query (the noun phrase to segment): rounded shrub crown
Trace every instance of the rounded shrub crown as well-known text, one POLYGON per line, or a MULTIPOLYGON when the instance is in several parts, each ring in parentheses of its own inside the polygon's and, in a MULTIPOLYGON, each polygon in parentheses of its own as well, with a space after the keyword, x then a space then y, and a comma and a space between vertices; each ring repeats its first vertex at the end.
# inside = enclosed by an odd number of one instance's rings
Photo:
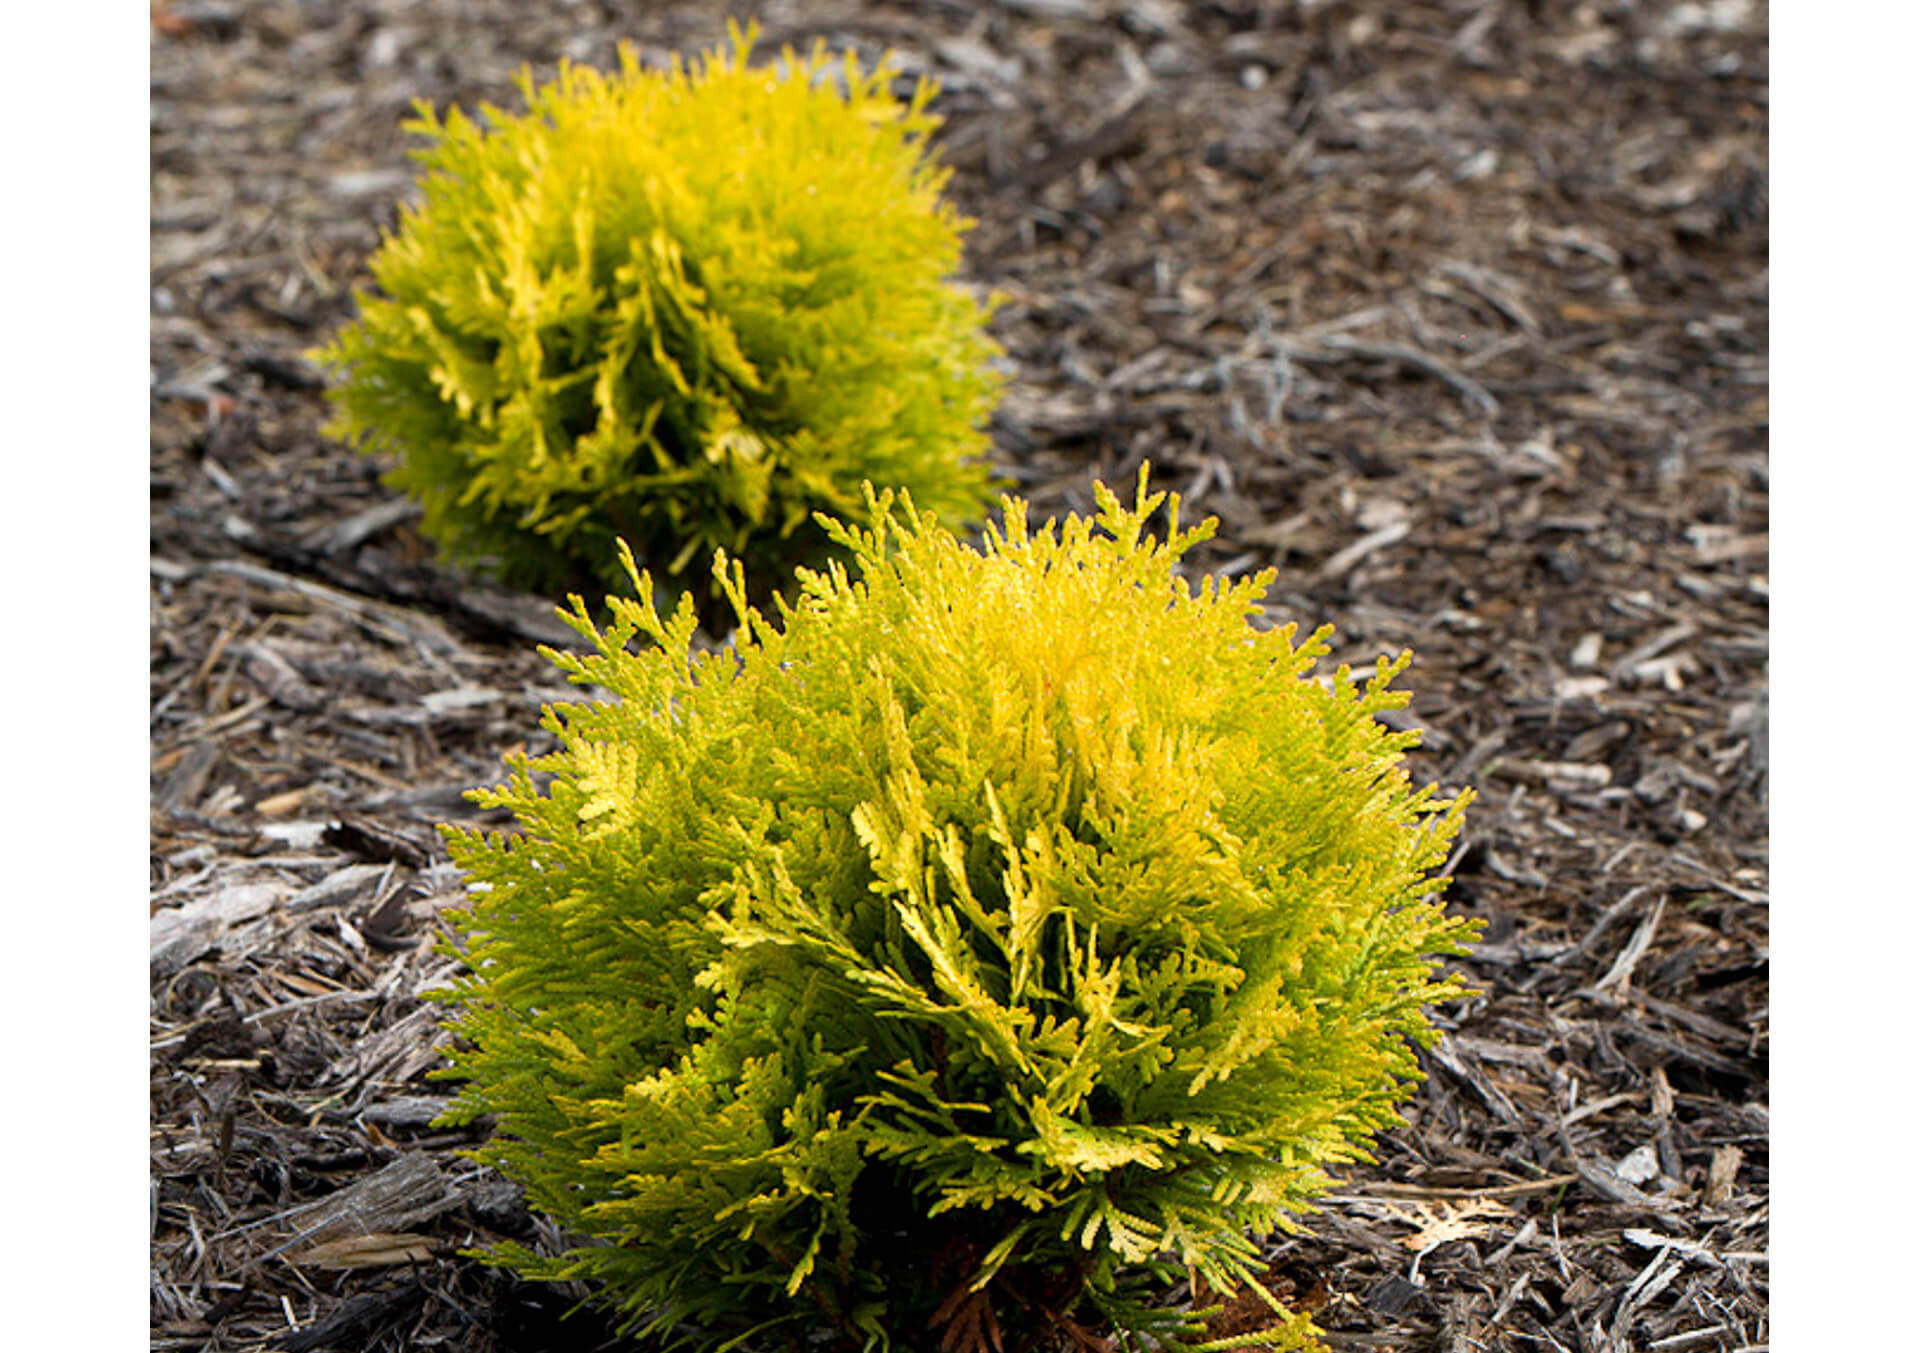
MULTIPOLYGON (((509 1249, 503 1258, 538 1276, 593 1279, 633 1320, 714 1348, 752 1328, 837 1332, 841 1348, 1020 1349, 1097 1321, 1180 1345, 1200 1321, 1150 1304, 1179 1265, 1230 1292, 1259 1268, 1256 1242, 1310 1202, 1329 1163, 1359 1159, 1415 1078, 1427 1004, 1463 993, 1435 968, 1469 933, 1439 907, 1435 877, 1465 804, 1411 789, 1400 755, 1415 740, 1372 717, 1407 701, 1387 686, 1409 659, 1383 660, 1364 685, 1310 675, 1326 638, 1251 625, 1271 576, 1188 588, 1171 564, 1212 526, 1150 538, 1144 470, 1132 509, 1099 487, 1100 515, 1032 530, 1019 500, 976 552, 891 495, 869 496, 870 530, 828 525, 859 571, 808 572, 778 627, 745 606, 739 565, 719 565, 742 621, 732 651, 694 653, 692 603, 663 619, 644 584, 600 632, 576 598, 573 622, 598 650, 554 660, 613 699, 548 712, 562 749, 476 797, 518 815, 518 835, 448 830, 455 856, 480 886, 464 917, 472 974, 459 989, 456 1117, 498 1114, 499 1134, 479 1155, 526 1184, 530 1202, 592 1241, 556 1259, 509 1249)), ((1305 1319, 1279 1314, 1262 1339, 1286 1348, 1311 1340, 1305 1319)))
POLYGON ((424 103, 408 129, 424 135, 422 199, 371 261, 379 293, 359 295, 359 319, 316 356, 337 376, 329 431, 398 458, 389 481, 424 504, 423 529, 455 557, 495 565, 511 580, 538 587, 625 584, 613 542, 624 537, 657 574, 674 575, 722 547, 776 584, 827 546, 812 514, 857 512, 863 480, 908 488, 922 504, 970 521, 984 517, 990 495, 984 424, 998 391, 983 308, 947 278, 958 268, 963 221, 939 196, 947 174, 926 160, 928 84, 903 105, 888 93, 884 71, 786 54, 779 69, 748 69, 752 36, 734 30, 734 56, 717 49, 691 71, 645 72, 628 48, 617 76, 569 66, 541 89, 523 73, 524 116, 483 106, 486 130, 454 109, 442 123, 424 103))

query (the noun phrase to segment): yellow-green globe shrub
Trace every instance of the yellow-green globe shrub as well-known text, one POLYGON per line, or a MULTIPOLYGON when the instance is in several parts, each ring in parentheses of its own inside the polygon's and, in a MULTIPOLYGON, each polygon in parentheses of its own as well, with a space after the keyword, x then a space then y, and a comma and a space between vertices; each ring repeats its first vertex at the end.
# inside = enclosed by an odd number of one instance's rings
POLYGON ((315 356, 334 376, 330 433, 397 458, 388 480, 423 504, 422 529, 451 555, 533 588, 625 588, 614 542, 624 538, 664 583, 706 591, 705 567, 717 547, 746 562, 765 585, 784 584, 797 564, 822 561, 829 544, 813 513, 857 513, 863 481, 899 487, 956 520, 981 521, 992 501, 984 425, 999 392, 984 307, 953 281, 966 222, 939 195, 948 175, 927 157, 929 84, 903 104, 889 94, 885 72, 786 53, 778 69, 748 66, 752 37, 735 30, 733 56, 717 49, 690 70, 646 71, 628 48, 615 75, 569 66, 540 89, 523 73, 524 115, 482 107, 485 128, 454 109, 442 123, 424 103, 409 128, 424 136, 422 194, 370 263, 378 289, 358 294, 359 318, 315 356))
MULTIPOLYGON (((1100 515, 1032 529, 1017 499, 978 552, 885 493, 869 500, 871 529, 826 525, 856 564, 807 574, 779 625, 745 608, 739 565, 719 565, 742 620, 731 650, 695 652, 692 602, 663 619, 643 584, 600 631, 577 598, 572 621, 596 651, 552 656, 574 679, 613 697, 547 713, 561 750, 515 764, 508 784, 475 797, 518 816, 517 834, 447 829, 454 856, 478 886, 462 924, 472 973, 457 988, 456 1120, 498 1114, 498 1133, 478 1156, 526 1185, 529 1202, 592 1241, 559 1256, 501 1253, 530 1276, 588 1280, 634 1323, 714 1349, 747 1332, 829 1333, 841 1349, 1027 1348, 1071 1322, 1191 1341, 1199 1318, 1152 1305, 1155 1286, 1190 1265, 1223 1292, 1259 1271, 1257 1241, 1311 1203, 1329 1164, 1360 1159, 1418 1075, 1414 1046, 1430 1036, 1424 1007, 1463 992, 1435 969, 1471 932, 1441 910, 1436 877, 1465 805, 1412 787, 1401 756, 1416 735, 1389 731, 1373 716, 1408 700, 1388 685, 1409 659, 1382 660, 1364 684, 1311 674, 1327 637, 1253 625, 1270 576, 1189 587, 1171 567, 1213 524, 1152 539, 1144 471, 1133 508, 1099 487, 1100 515)), ((1280 1314, 1261 1338, 1286 1349, 1311 1343, 1305 1317, 1280 1314)))

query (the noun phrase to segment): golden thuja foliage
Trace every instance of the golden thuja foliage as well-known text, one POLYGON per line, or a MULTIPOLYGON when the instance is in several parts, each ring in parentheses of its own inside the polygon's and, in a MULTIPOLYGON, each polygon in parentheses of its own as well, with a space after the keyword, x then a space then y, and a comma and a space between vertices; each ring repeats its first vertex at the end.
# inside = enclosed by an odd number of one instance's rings
POLYGON ((889 94, 886 71, 786 52, 778 68, 748 66, 753 34, 733 30, 734 51, 716 50, 690 69, 646 71, 628 48, 615 75, 567 65, 544 87, 522 74, 523 115, 483 106, 481 122, 417 104, 422 194, 371 262, 378 288, 358 295, 359 318, 315 356, 334 374, 332 433, 397 458, 389 481, 424 504, 423 529, 455 557, 495 565, 509 579, 535 587, 626 586, 613 541, 625 538, 657 575, 672 581, 722 547, 772 585, 828 552, 814 512, 856 513, 863 481, 898 486, 956 519, 981 520, 991 500, 984 426, 999 389, 983 308, 953 282, 966 222, 939 195, 948 175, 926 156, 932 86, 923 82, 904 104, 889 94))
MULTIPOLYGON (((497 1256, 535 1276, 588 1279, 635 1324, 714 1348, 751 1331, 832 1329, 845 1348, 1024 1349, 1063 1329, 1107 1328, 1191 1347, 1205 1316, 1154 1305, 1155 1285, 1188 1268, 1231 1293, 1260 1269, 1256 1241, 1311 1204, 1329 1164, 1360 1159, 1414 1080, 1428 1005, 1463 993, 1436 969, 1471 933, 1441 908, 1436 877, 1465 805, 1411 786, 1401 757, 1416 735, 1389 731, 1373 716, 1407 703, 1389 684, 1409 659, 1382 660, 1364 683, 1312 674, 1327 637, 1252 625, 1272 576, 1188 587, 1172 566, 1213 524, 1151 537, 1145 471, 1132 508, 1099 487, 1099 516, 1033 527, 1018 499, 976 552, 902 497, 868 492, 869 526, 824 525, 855 563, 809 573, 777 625, 746 606, 740 566, 719 567, 743 621, 731 651, 695 652, 692 603, 663 618, 645 581, 601 631, 576 598, 573 622, 596 651, 554 660, 611 699, 548 712, 562 748, 477 798, 518 816, 517 835, 448 830, 455 856, 479 887, 464 920, 472 975, 458 987, 457 1117, 498 1114, 499 1134, 478 1155, 526 1185, 531 1203, 595 1242, 553 1257, 512 1248, 497 1256)), ((1311 1325, 1281 1311, 1254 1340, 1282 1349, 1312 1346, 1311 1325)))

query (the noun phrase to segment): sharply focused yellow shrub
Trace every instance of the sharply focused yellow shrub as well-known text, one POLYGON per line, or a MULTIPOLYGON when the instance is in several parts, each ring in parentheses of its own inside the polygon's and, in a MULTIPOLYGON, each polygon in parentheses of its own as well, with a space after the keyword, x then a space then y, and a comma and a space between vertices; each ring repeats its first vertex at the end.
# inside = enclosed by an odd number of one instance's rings
POLYGON ((615 76, 563 65, 558 80, 539 89, 523 74, 524 115, 483 107, 484 128, 454 109, 443 122, 419 105, 423 196, 371 263, 379 290, 359 296, 360 318, 317 356, 338 378, 331 432, 398 457, 390 481, 424 504, 423 529, 456 557, 495 564, 508 578, 537 588, 625 587, 614 541, 622 537, 664 582, 706 584, 681 575, 723 547, 771 585, 829 552, 814 512, 856 513, 864 480, 903 488, 953 522, 982 521, 991 498, 984 426, 998 390, 983 308, 953 282, 965 223, 939 196, 947 174, 926 159, 928 84, 903 105, 888 93, 885 72, 786 53, 779 68, 748 66, 752 37, 734 30, 734 55, 716 50, 690 71, 646 72, 628 49, 615 76))
MULTIPOLYGON (((503 1257, 533 1276, 589 1280, 633 1322, 712 1350, 750 1331, 829 1332, 843 1349, 1028 1349, 1076 1321, 1190 1343, 1200 1319, 1152 1303, 1181 1264, 1228 1292, 1259 1270, 1256 1240, 1310 1204, 1328 1163, 1364 1158, 1364 1138, 1397 1120, 1430 1004, 1462 993, 1434 969, 1470 932, 1438 905, 1436 877, 1465 805, 1412 789, 1401 757, 1416 735, 1388 731, 1373 716, 1406 703, 1388 684, 1408 660, 1382 661, 1362 687, 1311 675, 1326 638, 1250 625, 1272 576, 1189 588, 1171 567, 1212 525, 1152 540, 1144 474, 1133 509, 1099 488, 1100 517, 1032 530, 1017 499, 978 553, 885 493, 870 504, 871 530, 829 525, 858 568, 808 574, 781 626, 745 611, 739 566, 724 570, 742 621, 732 651, 694 652, 692 602, 663 620, 643 584, 601 633, 578 601, 573 621, 598 651, 554 660, 613 700, 548 713, 562 747, 476 799, 516 813, 519 835, 448 829, 454 856, 479 886, 464 917, 472 974, 459 989, 456 1118, 499 1114, 499 1133, 479 1155, 526 1185, 530 1203, 597 1242, 551 1258, 511 1248, 503 1257)), ((1285 1348, 1312 1342, 1305 1317, 1280 1315, 1260 1339, 1285 1348)))

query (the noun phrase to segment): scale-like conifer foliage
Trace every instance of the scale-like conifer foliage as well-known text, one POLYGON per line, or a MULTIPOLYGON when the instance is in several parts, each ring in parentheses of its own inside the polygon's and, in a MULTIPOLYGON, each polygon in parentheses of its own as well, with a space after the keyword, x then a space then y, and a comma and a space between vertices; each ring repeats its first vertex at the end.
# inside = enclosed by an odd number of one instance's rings
POLYGON ((669 580, 723 548, 775 585, 828 547, 813 513, 857 514, 863 481, 897 486, 955 519, 982 520, 991 501, 984 424, 999 391, 982 307, 952 282, 967 224, 939 196, 948 174, 926 158, 931 85, 898 103, 883 72, 786 53, 779 68, 748 68, 752 36, 734 30, 734 56, 718 49, 690 71, 646 72, 629 49, 616 76, 563 65, 557 81, 539 88, 523 73, 524 116, 483 106, 484 128, 455 109, 442 121, 417 104, 423 194, 371 262, 378 292, 359 294, 359 318, 316 357, 337 376, 329 432, 398 458, 388 481, 423 503, 423 530, 456 558, 496 565, 507 578, 536 588, 625 588, 615 538, 669 580))
MULTIPOLYGON (((1213 524, 1151 538, 1145 471, 1132 509, 1099 488, 1100 515, 1034 529, 1017 499, 977 552, 892 495, 869 496, 870 529, 828 526, 857 564, 809 574, 778 625, 747 609, 739 565, 719 566, 743 621, 731 651, 694 653, 692 603, 663 619, 644 584, 601 633, 577 598, 573 622, 598 651, 554 660, 613 699, 548 712, 562 748, 476 798, 517 814, 519 835, 448 830, 454 854, 480 888, 464 918, 473 974, 459 989, 456 1116, 499 1115, 499 1134, 479 1155, 526 1184, 531 1204, 596 1242, 555 1258, 505 1252, 528 1274, 591 1280, 636 1323, 714 1349, 747 1332, 835 1330, 844 1349, 1028 1349, 1043 1337, 1114 1329, 1190 1344, 1200 1320, 1151 1303, 1186 1265, 1228 1292, 1258 1271, 1256 1241, 1311 1203, 1329 1163, 1364 1159, 1368 1134, 1395 1122, 1428 1029, 1423 1007, 1463 991, 1436 971, 1470 929, 1441 910, 1436 877, 1465 804, 1411 788, 1401 755, 1415 740, 1372 717, 1408 700, 1388 685, 1409 659, 1382 660, 1365 683, 1311 675, 1326 638, 1251 624, 1272 575, 1191 589, 1171 567, 1213 524)), ((1285 1349, 1312 1343, 1306 1319, 1279 1313, 1262 1340, 1285 1349)))

